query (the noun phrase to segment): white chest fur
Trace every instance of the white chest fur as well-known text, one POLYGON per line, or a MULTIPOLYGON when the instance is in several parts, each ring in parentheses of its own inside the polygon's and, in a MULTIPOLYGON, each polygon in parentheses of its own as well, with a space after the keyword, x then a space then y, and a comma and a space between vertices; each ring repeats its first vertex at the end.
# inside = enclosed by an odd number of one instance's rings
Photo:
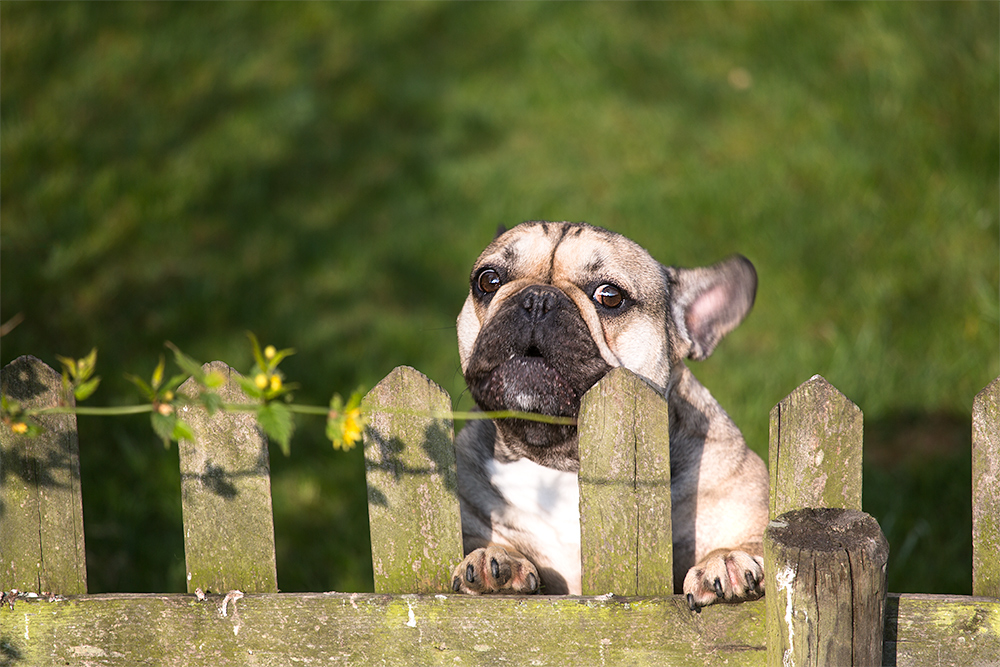
POLYGON ((494 524, 494 539, 499 542, 508 542, 512 546, 532 555, 536 566, 555 568, 566 580, 572 594, 580 594, 580 538, 578 477, 576 473, 564 472, 541 466, 526 459, 521 459, 511 463, 489 462, 488 467, 491 482, 504 497, 506 504, 499 521, 494 524))

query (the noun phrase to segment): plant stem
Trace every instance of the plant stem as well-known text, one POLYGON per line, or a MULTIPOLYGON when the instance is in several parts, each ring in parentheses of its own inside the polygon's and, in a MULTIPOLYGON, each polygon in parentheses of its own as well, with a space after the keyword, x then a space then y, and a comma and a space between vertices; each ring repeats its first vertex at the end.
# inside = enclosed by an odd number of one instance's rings
MULTIPOLYGON (((500 419, 509 419, 513 418, 559 425, 576 425, 576 419, 569 417, 561 417, 514 411, 497 411, 491 412, 469 411, 434 413, 434 418, 459 420, 500 419)), ((152 403, 128 406, 106 407, 54 407, 26 411, 27 414, 35 415, 68 414, 87 416, 116 416, 151 413, 156 409, 152 403)), ((330 413, 329 407, 294 404, 287 404, 288 409, 294 413, 321 416, 326 416, 330 413)), ((257 403, 227 403, 222 406, 223 411, 232 412, 254 412, 261 406, 257 403)), ((397 414, 426 415, 412 410, 381 409, 372 411, 382 411, 397 414)))
POLYGON ((34 415, 65 414, 71 414, 89 416, 118 416, 148 413, 154 411, 155 407, 151 404, 138 405, 111 407, 67 407, 69 406, 45 408, 34 410, 26 410, 24 413, 34 415))

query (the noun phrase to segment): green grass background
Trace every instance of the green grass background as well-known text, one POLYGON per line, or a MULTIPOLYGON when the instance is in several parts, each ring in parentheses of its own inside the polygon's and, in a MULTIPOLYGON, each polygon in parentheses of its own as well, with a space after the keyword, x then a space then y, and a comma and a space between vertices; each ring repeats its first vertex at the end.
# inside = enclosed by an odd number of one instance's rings
MULTIPOLYGON (((134 403, 124 372, 149 375, 167 339, 197 358, 251 367, 244 331, 299 352, 284 364, 302 402, 324 404, 332 393, 372 386, 398 364, 414 365, 446 388, 461 409, 470 405, 458 367, 454 326, 472 262, 498 226, 530 219, 584 220, 625 233, 667 264, 701 265, 739 251, 755 262, 761 282, 753 314, 695 372, 739 423, 755 451, 766 453, 769 409, 813 373, 822 374, 864 410, 866 425, 865 509, 877 516, 891 544, 890 591, 971 592, 970 411, 974 395, 1000 372, 999 86, 998 3, 289 3, 5 3, 0 4, 0 260, 3 321, 21 312, 26 320, 2 340, 2 363, 29 352, 56 366, 55 354, 81 356, 96 345, 104 383, 90 405, 134 403)), ((184 573, 176 447, 164 451, 143 418, 79 418, 89 582, 91 591, 182 591, 184 573)), ((323 438, 323 423, 302 418, 288 458, 271 448, 279 585, 284 590, 371 590, 371 569, 361 451, 337 454, 323 438)))

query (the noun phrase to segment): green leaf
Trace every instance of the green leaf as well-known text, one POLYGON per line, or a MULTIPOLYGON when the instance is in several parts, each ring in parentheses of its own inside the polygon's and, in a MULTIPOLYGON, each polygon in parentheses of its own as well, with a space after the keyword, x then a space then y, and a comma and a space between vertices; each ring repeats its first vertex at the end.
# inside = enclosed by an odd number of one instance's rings
POLYGON ((210 416, 222 409, 224 404, 222 397, 213 392, 204 392, 199 396, 199 400, 210 416))
POLYGON ((164 391, 176 391, 178 387, 190 377, 187 373, 175 375, 169 379, 163 387, 164 391))
POLYGON ((328 415, 325 432, 327 439, 334 443, 335 449, 338 442, 342 440, 341 420, 333 418, 332 412, 328 415))
POLYGON ((79 360, 78 365, 78 377, 77 379, 81 381, 89 379, 96 367, 97 349, 95 346, 87 356, 79 360))
POLYGON ((291 412, 286 406, 280 403, 270 403, 261 406, 257 411, 257 420, 259 425, 272 440, 278 443, 283 453, 286 457, 290 455, 290 441, 294 426, 291 412))
POLYGON ((163 442, 165 447, 168 447, 172 439, 177 418, 172 415, 164 415, 158 412, 151 413, 151 422, 153 430, 163 442))
POLYGON ((137 386, 138 388, 147 399, 151 401, 155 399, 155 393, 151 387, 146 383, 144 379, 132 374, 126 373, 125 378, 137 386))
POLYGON ((267 363, 264 357, 258 340, 256 336, 253 332, 248 331, 247 335, 251 343, 253 355, 258 368, 264 372, 267 368, 267 363))
POLYGON ((348 402, 344 409, 348 411, 359 408, 366 393, 366 392, 361 386, 352 393, 348 402))
POLYGON ((178 441, 182 438, 189 441, 194 441, 195 435, 190 425, 178 418, 174 418, 174 425, 171 435, 172 439, 178 441))
POLYGON ((187 423, 180 419, 174 414, 165 415, 155 411, 151 416, 151 421, 154 431, 163 441, 165 447, 169 447, 169 442, 184 439, 193 441, 195 437, 193 430, 187 423))
POLYGON ((205 376, 204 381, 205 386, 211 389, 217 389, 227 383, 227 379, 220 371, 211 371, 205 376))
POLYGON ((75 397, 78 401, 82 401, 90 397, 98 387, 102 378, 96 377, 81 384, 75 388, 74 393, 75 397))
POLYGON ((25 423, 27 427, 27 431, 24 435, 27 437, 32 438, 36 437, 44 432, 44 429, 33 422, 27 419, 24 423, 25 423))
POLYGON ((278 366, 284 359, 296 353, 295 352, 294 348, 287 348, 276 352, 274 357, 270 360, 268 368, 272 370, 278 366))
POLYGON ((151 386, 154 390, 158 390, 162 383, 165 369, 165 358, 161 353, 158 365, 154 370, 151 381, 151 386))
POLYGON ((71 358, 58 355, 56 355, 57 360, 63 365, 64 388, 67 388, 67 381, 69 377, 76 378, 78 371, 76 360, 71 358))
POLYGON ((170 348, 174 353, 176 363, 180 368, 191 376, 195 378, 198 384, 203 385, 205 380, 205 374, 202 370, 202 364, 180 351, 174 344, 167 342, 166 346, 170 348))
POLYGON ((248 378, 240 375, 237 376, 237 380, 246 395, 251 398, 259 400, 263 398, 264 391, 257 387, 255 382, 252 378, 248 378))

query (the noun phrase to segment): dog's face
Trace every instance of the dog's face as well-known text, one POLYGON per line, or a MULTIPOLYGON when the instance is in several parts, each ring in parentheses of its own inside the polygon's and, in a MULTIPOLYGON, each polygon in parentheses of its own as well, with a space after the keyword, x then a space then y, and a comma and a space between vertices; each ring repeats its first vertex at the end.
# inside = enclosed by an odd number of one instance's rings
MULTIPOLYGON (((459 350, 463 372, 474 399, 483 410, 510 410, 576 417, 582 395, 613 367, 625 366, 664 390, 668 386, 671 369, 685 357, 706 358, 720 338, 743 318, 752 303, 757 281, 751 264, 739 256, 708 269, 682 270, 662 266, 640 246, 619 234, 584 224, 533 222, 521 224, 497 237, 477 259, 470 277, 470 293, 458 319, 459 350)), ((505 444, 519 454, 545 464, 556 458, 575 455, 575 428, 516 420, 497 422, 505 444)))

